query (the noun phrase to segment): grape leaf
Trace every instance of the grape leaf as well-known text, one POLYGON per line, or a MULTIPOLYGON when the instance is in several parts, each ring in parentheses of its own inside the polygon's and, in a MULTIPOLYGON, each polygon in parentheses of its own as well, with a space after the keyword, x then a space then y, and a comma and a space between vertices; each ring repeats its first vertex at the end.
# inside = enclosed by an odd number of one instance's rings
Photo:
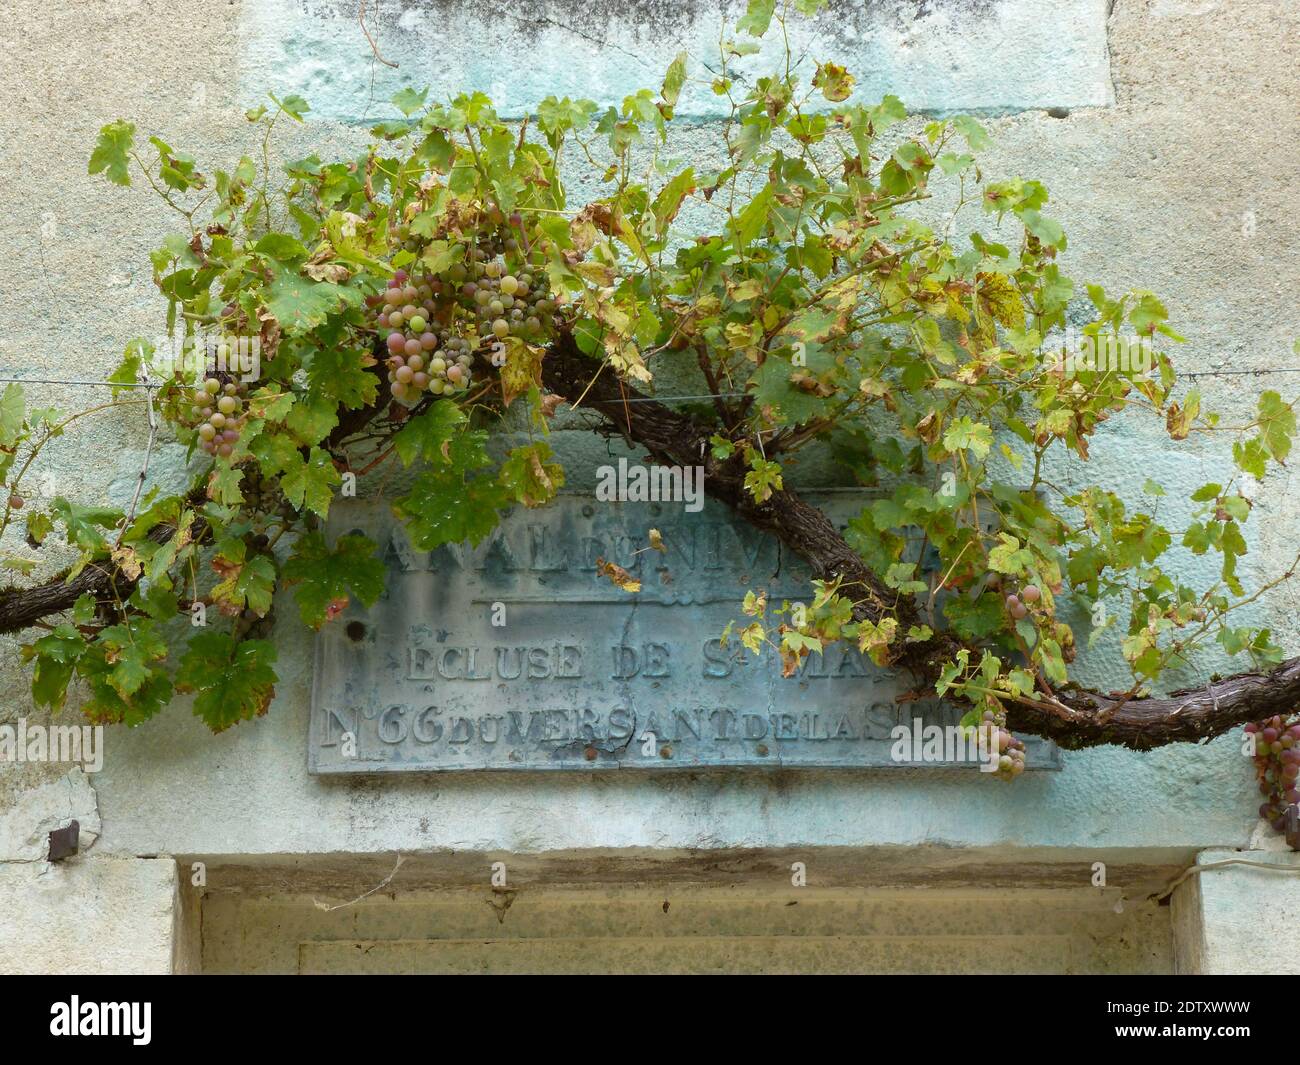
POLYGON ((795 367, 789 358, 771 353, 750 379, 758 407, 776 424, 801 424, 811 420, 828 409, 829 399, 812 391, 806 391, 792 382, 801 369, 805 375, 832 371, 833 363, 821 354, 821 346, 811 342, 803 347, 806 368, 795 367))
POLYGON ((0 397, 0 447, 12 448, 19 439, 23 427, 25 403, 23 387, 16 382, 10 382, 0 397))
POLYGON ((1006 533, 998 533, 1000 543, 988 553, 988 564, 990 569, 1000 573, 1011 574, 1023 573, 1033 561, 1033 555, 1026 549, 1021 547, 1018 539, 1006 533))
POLYGON ((23 658, 28 661, 35 659, 32 683, 33 701, 40 707, 57 708, 63 706, 67 688, 77 663, 87 650, 86 640, 72 624, 60 623, 51 633, 22 648, 23 658))
POLYGON ((333 493, 334 487, 340 484, 342 479, 328 454, 318 447, 312 447, 309 458, 304 461, 299 454, 296 464, 281 478, 280 486, 287 500, 299 509, 306 507, 322 517, 327 516, 333 493))
POLYGON ((126 186, 130 184, 129 171, 129 158, 132 150, 135 128, 134 124, 119 120, 101 127, 96 145, 89 162, 88 174, 104 172, 107 179, 116 184, 126 186))
POLYGON ((429 462, 449 462, 449 450, 444 450, 468 422, 468 418, 460 407, 452 400, 442 399, 435 402, 425 413, 410 419, 394 437, 394 445, 398 455, 404 465, 409 467, 417 458, 429 462))
POLYGON ((671 108, 675 107, 687 78, 687 52, 679 52, 670 65, 667 72, 661 88, 661 97, 666 105, 671 108))
POLYGON ((287 428, 304 444, 318 444, 338 423, 337 405, 324 397, 308 395, 296 400, 284 420, 287 428))
POLYGON ((296 459, 300 460, 298 446, 288 437, 281 433, 261 433, 250 444, 249 449, 258 462, 264 476, 271 477, 293 467, 296 459))
POLYGON ((782 467, 779 463, 763 459, 756 453, 750 453, 748 460, 751 469, 746 473, 743 483, 744 487, 759 504, 771 498, 773 492, 783 489, 782 467))
POLYGON ((688 167, 675 176, 664 186, 656 197, 651 208, 656 222, 656 231, 662 236, 679 211, 684 200, 696 187, 694 168, 688 167))
POLYGON ((951 125, 965 138, 972 151, 980 151, 992 145, 992 139, 982 125, 975 119, 969 116, 955 116, 951 121, 951 125))
POLYGON ((994 593, 986 592, 973 601, 963 596, 955 596, 944 603, 943 612, 955 632, 965 639, 982 639, 999 631, 1005 626, 1005 612, 1002 598, 994 593))
POLYGON ((284 333, 290 336, 302 335, 325 322, 329 314, 339 307, 340 302, 359 303, 360 297, 356 291, 328 282, 315 282, 298 274, 295 270, 279 266, 267 291, 267 308, 279 323, 284 333))
MULTIPOLYGON (((137 383, 155 351, 154 345, 142 338, 133 338, 126 346, 122 363, 105 379, 110 382, 127 386, 137 383)), ((112 394, 114 398, 130 390, 128 387, 112 388, 112 394)))
POLYGON ((1066 250, 1067 244, 1065 232, 1059 223, 1040 214, 1037 210, 1027 209, 1020 212, 1021 219, 1026 229, 1045 244, 1055 247, 1062 251, 1066 250))
POLYGON ((176 687, 179 691, 197 693, 192 711, 216 733, 238 722, 265 714, 272 699, 277 678, 273 665, 276 659, 276 648, 266 640, 247 640, 237 643, 229 633, 203 632, 193 637, 177 671, 176 687))
POLYGON ((455 153, 455 147, 442 130, 433 129, 426 137, 417 151, 417 157, 427 162, 431 168, 441 173, 446 173, 451 167, 455 153))
POLYGON ((1233 454, 1236 465, 1245 472, 1261 480, 1265 475, 1268 455, 1259 439, 1251 439, 1244 441, 1237 441, 1233 443, 1233 454))
POLYGON ((210 473, 207 489, 208 498, 227 506, 234 506, 244 502, 244 497, 240 486, 243 478, 243 469, 227 464, 217 464, 210 473))
POLYGON ((282 112, 288 115, 296 121, 302 122, 304 113, 311 110, 309 103, 303 98, 295 94, 288 95, 282 100, 278 99, 273 93, 267 94, 277 105, 282 112))
POLYGON ((307 259, 309 252, 301 242, 289 234, 277 232, 271 232, 262 237, 254 246, 254 250, 278 262, 293 263, 307 259))
POLYGON ((1296 415, 1291 405, 1285 403, 1276 391, 1269 390, 1261 394, 1258 405, 1258 420, 1260 427, 1259 441, 1274 460, 1282 464, 1290 452, 1297 424, 1296 415))
POLYGON ((104 650, 104 663, 107 668, 105 679, 123 700, 128 700, 144 686, 153 672, 152 664, 165 658, 168 652, 167 642, 158 633, 152 620, 142 619, 130 624, 117 624, 104 629, 99 635, 95 646, 104 650))
POLYGON ((336 407, 340 404, 350 409, 359 409, 374 402, 378 388, 378 376, 366 371, 367 360, 373 363, 367 352, 330 343, 312 353, 307 371, 308 383, 314 397, 323 397, 329 400, 331 406, 336 407))
POLYGON ((769 210, 775 194, 772 184, 767 184, 754 197, 733 219, 728 221, 727 226, 731 233, 733 243, 738 252, 743 253, 746 247, 759 237, 770 220, 769 210))
POLYGON ((26 532, 27 538, 38 546, 42 543, 44 539, 53 528, 53 522, 48 513, 41 511, 33 511, 28 514, 26 521, 26 532))
POLYGON ((988 455, 993 439, 991 427, 983 423, 973 422, 969 416, 963 415, 949 426, 943 438, 943 446, 950 452, 965 450, 971 451, 977 458, 982 459, 988 455))
POLYGON ((525 394, 541 385, 541 363, 544 349, 526 343, 514 337, 508 337, 505 343, 507 351, 507 360, 500 372, 503 403, 508 407, 520 394, 525 394))
POLYGON ((422 472, 413 485, 410 493, 396 501, 394 511, 406 521, 407 532, 416 548, 422 551, 432 550, 443 544, 467 541, 477 545, 496 527, 498 519, 497 508, 507 503, 504 490, 492 480, 481 477, 466 481, 461 474, 454 471, 429 468, 422 472))
POLYGON ((775 8, 775 0, 749 0, 746 13, 737 22, 737 31, 746 32, 755 37, 762 37, 768 30, 775 8))
POLYGON ((295 545, 294 553, 284 566, 286 584, 297 585, 295 592, 301 617, 305 624, 317 630, 331 615, 333 605, 350 594, 365 606, 372 606, 384 591, 386 567, 376 553, 376 544, 365 536, 346 535, 339 538, 332 552, 320 532, 312 532, 300 538, 295 545))
POLYGON ((851 95, 855 79, 845 68, 834 63, 829 62, 818 65, 812 84, 821 90, 826 99, 832 102, 842 102, 851 95))
MULTIPOLYGON (((223 579, 212 588, 211 595, 223 613, 234 616, 247 609, 259 617, 265 616, 272 604, 276 578, 274 562, 265 555, 256 555, 250 559, 243 558, 244 552, 240 550, 238 560, 230 559, 220 554, 212 560, 212 566, 223 579)), ((235 541, 242 549, 244 541, 235 541)))
POLYGON ((78 666, 78 673, 90 690, 89 697, 81 708, 83 714, 92 721, 137 725, 159 713, 172 699, 174 691, 171 680, 161 671, 150 670, 131 694, 126 695, 113 683, 116 678, 120 684, 122 675, 115 673, 117 663, 110 660, 110 653, 102 644, 96 643, 90 647, 78 666))
POLYGON ((412 87, 408 86, 400 90, 391 97, 391 101, 407 118, 425 106, 428 93, 427 87, 418 91, 412 87))
POLYGON ((513 449, 503 463, 499 473, 499 481, 510 497, 530 508, 541 506, 553 499, 564 484, 564 470, 558 463, 546 461, 551 457, 551 449, 545 442, 539 441, 531 445, 513 449))
POLYGON ((113 528, 123 516, 121 511, 112 508, 84 507, 60 496, 53 500, 51 507, 54 513, 66 526, 66 537, 69 543, 91 552, 105 550, 108 545, 99 528, 113 528))

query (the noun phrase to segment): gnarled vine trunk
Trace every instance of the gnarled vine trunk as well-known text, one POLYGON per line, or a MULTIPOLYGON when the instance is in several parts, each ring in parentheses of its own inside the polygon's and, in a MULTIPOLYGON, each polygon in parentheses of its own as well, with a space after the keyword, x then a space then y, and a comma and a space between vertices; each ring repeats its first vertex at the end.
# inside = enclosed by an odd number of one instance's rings
MULTIPOLYGON (((823 512, 790 490, 776 491, 767 502, 758 505, 743 488, 744 466, 739 454, 723 462, 709 456, 708 441, 712 432, 687 417, 647 398, 579 352, 570 337, 562 337, 543 362, 543 382, 550 391, 600 413, 629 443, 646 449, 653 461, 677 465, 705 464, 705 490, 756 527, 771 533, 808 562, 817 578, 843 580, 842 593, 858 602, 854 616, 874 621, 894 615, 903 630, 921 621, 913 601, 900 598, 874 575, 823 512)), ((1015 730, 1052 739, 1068 749, 1116 743, 1140 751, 1172 743, 1210 739, 1241 723, 1290 712, 1300 703, 1300 656, 1265 673, 1248 671, 1215 681, 1200 689, 1176 692, 1167 697, 1127 698, 1073 688, 1057 691, 1054 699, 1008 701, 1008 725, 1015 730)), ((931 688, 943 664, 964 645, 951 634, 938 632, 929 639, 906 645, 897 662, 914 673, 918 687, 931 688)))
MULTIPOLYGON (((758 529, 770 533, 807 561, 817 578, 842 581, 841 592, 856 602, 855 618, 874 621, 896 616, 903 631, 922 620, 913 600, 901 598, 879 580, 822 511, 791 490, 775 491, 765 503, 755 503, 744 487, 745 466, 739 453, 724 461, 713 458, 708 447, 712 430, 640 393, 578 350, 570 335, 562 335, 542 362, 543 384, 551 392, 603 416, 606 432, 618 432, 657 462, 674 465, 705 465, 705 490, 758 529)), ((1247 671, 1165 697, 1127 698, 1073 687, 1056 691, 1054 699, 1008 701, 1008 725, 1015 730, 1048 738, 1069 749, 1117 743, 1140 751, 1173 743, 1209 739, 1243 723, 1293 711, 1300 702, 1300 656, 1265 672, 1247 671)), ((34 588, 0 591, 0 633, 15 633, 71 608, 81 595, 127 598, 135 584, 92 564, 70 582, 61 576, 34 588)), ((964 645, 950 633, 939 632, 927 639, 906 644, 895 661, 914 675, 918 690, 931 688, 944 662, 950 660, 964 645)), ((339 445, 387 407, 383 393, 377 405, 348 413, 324 444, 327 448, 339 445)), ((175 530, 161 525, 149 537, 163 543, 175 530)))

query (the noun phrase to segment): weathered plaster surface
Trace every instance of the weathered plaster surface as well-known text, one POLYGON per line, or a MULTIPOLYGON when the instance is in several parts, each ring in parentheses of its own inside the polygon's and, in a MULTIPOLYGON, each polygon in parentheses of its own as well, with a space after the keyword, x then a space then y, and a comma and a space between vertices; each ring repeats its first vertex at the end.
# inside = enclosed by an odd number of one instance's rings
MULTIPOLYGON (((466 0, 384 0, 368 5, 366 23, 383 63, 357 28, 357 6, 345 0, 265 0, 245 8, 240 20, 241 76, 246 84, 305 95, 322 118, 372 121, 377 107, 402 86, 432 86, 435 96, 478 90, 492 95, 502 116, 520 118, 548 95, 592 98, 606 107, 647 86, 657 89, 673 56, 685 50, 699 75, 709 81, 720 69, 719 30, 725 23, 728 37, 746 4, 732 0, 568 3, 546 0, 487 5, 466 0)), ((1016 109, 1105 105, 1112 101, 1105 27, 1106 0, 836 0, 815 20, 791 19, 789 40, 809 79, 817 62, 829 59, 848 65, 858 78, 857 98, 873 102, 891 91, 918 109, 1016 109)), ((681 117, 707 119, 726 114, 726 99, 703 90, 684 98, 676 110, 681 117)), ((741 76, 759 71, 782 55, 779 35, 772 34, 758 55, 729 64, 741 76)))
MULTIPOLYGON (((277 631, 284 680, 268 718, 209 737, 181 699, 161 719, 133 732, 108 730, 106 770, 93 780, 105 826, 96 854, 273 854, 457 850, 535 852, 576 848, 702 848, 945 844, 994 849, 1245 846, 1256 822, 1251 770, 1231 739, 1140 755, 1114 749, 1068 754, 1063 773, 1026 776, 1012 786, 924 771, 623 777, 618 775, 329 782, 310 778, 304 770, 310 639, 290 621, 277 631)), ((996 144, 983 163, 987 175, 1039 175, 1053 191, 1051 210, 1071 234, 1066 270, 1116 290, 1139 284, 1162 293, 1188 343, 1176 354, 1189 370, 1292 367, 1300 251, 1292 230, 1300 208, 1293 147, 1300 137, 1294 73, 1300 43, 1300 8, 1280 0, 1228 5, 1118 0, 1107 26, 1114 106, 1082 108, 1061 119, 1035 109, 990 120, 996 144)), ((112 369, 129 337, 158 332, 164 309, 149 281, 148 253, 173 224, 144 188, 121 191, 84 172, 97 127, 119 116, 196 153, 209 170, 256 152, 241 115, 280 74, 249 52, 249 33, 298 33, 291 22, 264 21, 277 5, 141 0, 60 7, 20 0, 10 5, 0 40, 0 168, 7 176, 0 239, 0 367, 33 375, 98 376, 112 369)), ((43 493, 124 502, 146 438, 138 407, 96 415, 60 442, 43 493)), ((1115 423, 1115 446, 1093 449, 1107 482, 1136 501, 1146 477, 1164 478, 1171 492, 1210 479, 1228 442, 1218 438, 1176 446, 1127 422, 1115 423)), ((1294 558, 1299 495, 1285 473, 1258 492, 1255 573, 1281 571, 1294 558)), ((1229 424, 1244 418, 1259 387, 1290 388, 1293 377, 1207 379, 1200 386, 1229 424)), ((286 130, 284 157, 359 145, 360 132, 325 120, 286 130)), ((0 766, 0 807, 13 813, 31 787, 61 778, 68 767, 0 766)), ((1283 588, 1260 604, 1281 643, 1299 647, 1295 589, 1283 588)), ((993 62, 1009 108, 1106 102, 1071 91, 1053 99, 1016 97, 1017 65, 993 62)), ((29 712, 25 670, 6 641, 4 720, 29 712)), ((606 445, 589 434, 565 433, 559 440, 577 483, 606 445)), ((707 122, 684 129, 674 151, 684 159, 715 157, 707 122)), ((32 399, 69 408, 86 400, 85 388, 32 386, 32 399)), ((6 830, 22 855, 48 812, 43 800, 31 819, 6 830)), ((157 477, 171 485, 180 479, 175 448, 154 459, 157 477)), ((1076 85, 1073 57, 1057 57, 1062 87, 1076 85)), ((871 51, 840 51, 868 79, 871 51)), ((570 51, 563 64, 547 60, 551 78, 582 67, 570 51)), ((321 101, 327 116, 344 94, 341 79, 321 101)), ((931 106, 945 106, 901 83, 888 86, 931 106)), ((1104 681, 1114 670, 1089 658, 1083 667, 1104 681)), ((528 81, 529 93, 570 90, 528 81)), ((1086 67, 1098 54, 1091 45, 1076 57, 1086 67)), ((575 181, 575 198, 593 189, 575 181)))
POLYGON ((176 864, 169 859, 105 859, 82 856, 49 866, 0 861, 0 974, 36 974, 56 971, 66 974, 125 974, 174 972, 179 900, 177 893, 176 864))
POLYGON ((62 777, 17 793, 13 805, 0 811, 0 862, 42 862, 49 854, 48 837, 50 831, 67 827, 73 819, 78 822, 79 849, 84 852, 95 843, 103 829, 91 780, 79 767, 74 767, 62 777))
POLYGON ((1240 852, 1223 849, 1202 852, 1197 858, 1197 873, 1178 887, 1173 898, 1177 972, 1190 974, 1270 974, 1295 976, 1300 966, 1300 865, 1300 855, 1279 850, 1240 852), (1271 867, 1220 864, 1244 859, 1271 867))

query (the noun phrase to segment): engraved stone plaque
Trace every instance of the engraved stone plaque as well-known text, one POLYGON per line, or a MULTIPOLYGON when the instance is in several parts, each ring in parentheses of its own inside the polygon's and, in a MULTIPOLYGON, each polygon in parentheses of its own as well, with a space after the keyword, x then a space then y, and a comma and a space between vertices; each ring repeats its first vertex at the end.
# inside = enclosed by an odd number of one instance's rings
MULTIPOLYGON (((777 655, 755 656, 732 637, 725 648, 719 638, 729 620, 748 623, 739 606, 747 589, 767 588, 770 602, 810 600, 809 571, 800 558, 710 500, 700 513, 687 513, 681 503, 610 503, 567 492, 547 508, 509 512, 493 536, 478 546, 448 545, 428 554, 414 551, 385 503, 341 500, 331 510, 331 535, 360 530, 379 542, 389 571, 385 596, 370 610, 354 603, 317 636, 308 765, 316 773, 507 769, 910 766, 942 764, 916 740, 904 760, 890 755, 899 741, 890 733, 898 724, 955 725, 962 712, 933 698, 896 704, 908 680, 876 666, 846 643, 809 655, 797 676, 782 678, 777 655), (618 563, 642 582, 641 591, 629 595, 596 571, 597 557, 618 563), (648 550, 650 528, 660 530, 666 552, 648 550)), ((871 498, 866 492, 846 490, 810 494, 811 501, 844 524, 871 498)), ((1028 768, 1059 768, 1059 751, 1044 740, 1026 738, 1028 768)))

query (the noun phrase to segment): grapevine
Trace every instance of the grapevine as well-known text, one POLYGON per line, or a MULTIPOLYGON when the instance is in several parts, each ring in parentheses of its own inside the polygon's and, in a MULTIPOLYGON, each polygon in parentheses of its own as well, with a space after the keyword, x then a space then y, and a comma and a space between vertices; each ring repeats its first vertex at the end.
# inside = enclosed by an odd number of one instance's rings
POLYGON ((1300 803, 1300 715, 1277 715, 1264 721, 1245 725, 1245 732, 1254 752, 1254 760, 1259 789, 1265 800, 1259 811, 1260 817, 1280 833, 1284 833, 1293 848, 1300 849, 1300 830, 1297 826, 1297 813, 1300 803))
MULTIPOLYGON (((1289 658, 1257 611, 1298 566, 1247 587, 1239 568, 1250 547, 1253 492, 1291 457, 1295 403, 1266 390, 1237 425, 1224 425, 1197 389, 1176 392, 1178 330, 1155 292, 1110 292, 1066 275, 1067 239, 1038 180, 987 175, 977 159, 991 136, 974 118, 910 118, 898 99, 854 103, 852 74, 828 59, 806 72, 792 55, 760 77, 738 70, 781 14, 757 0, 708 66, 679 54, 659 85, 611 105, 547 97, 521 122, 504 122, 481 92, 437 100, 405 88, 363 152, 342 159, 238 160, 212 172, 169 143, 119 119, 102 128, 89 167, 122 187, 143 173, 185 224, 150 256, 170 341, 216 354, 215 366, 158 368, 160 344, 136 337, 109 380, 117 407, 143 382, 192 460, 184 492, 151 491, 128 514, 109 505, 33 496, 24 482, 49 440, 98 407, 66 417, 30 405, 20 383, 0 396, 0 468, 8 499, 2 527, 22 521, 29 553, 5 562, 25 577, 44 564, 42 577, 0 594, 0 632, 38 631, 26 647, 38 706, 78 705, 93 720, 140 724, 184 692, 216 731, 268 712, 278 682, 269 621, 288 602, 310 628, 328 625, 351 601, 373 605, 384 591, 384 562, 366 537, 326 533, 343 481, 397 460, 412 473, 391 503, 416 550, 484 540, 509 508, 547 506, 566 481, 549 439, 560 406, 576 408, 657 464, 705 466, 705 492, 809 561, 812 605, 797 616, 752 588, 724 637, 780 658, 787 674, 839 642, 911 677, 915 697, 939 695, 963 706, 966 726, 996 728, 1001 778, 1022 775, 1026 732, 1072 747, 1119 743, 1137 750, 1210 738, 1255 720, 1265 819, 1283 826, 1294 803, 1300 659, 1289 658), (1193 436, 1225 442, 1223 472, 1191 493, 1192 518, 1176 528, 1157 517, 1164 486, 1149 482, 1138 499, 1099 483, 1061 486, 1053 462, 1087 462, 1099 427, 1118 418, 1155 419, 1174 448, 1193 436), (800 460, 814 448, 874 494, 842 530, 800 494, 800 460), (718 169, 678 159, 671 124, 683 92, 708 92, 724 104, 718 169), (1089 343, 1138 338, 1154 355, 1139 372, 1074 361, 1062 338, 1077 327, 1089 343), (1094 691, 1079 681, 1074 665, 1083 651, 1120 656, 1129 676, 1117 691, 1094 691), (1175 548, 1215 560, 1213 577, 1196 585, 1170 557, 1175 548), (1238 672, 1169 692, 1217 658, 1236 660, 1238 672), (953 206, 935 222, 932 183, 954 188, 953 206), (575 167, 597 193, 572 203, 575 167), (260 358, 255 373, 230 362, 250 345, 260 358), (71 562, 45 563, 54 532, 71 562), (688 382, 686 402, 663 382, 688 382)), ((247 113, 254 144, 271 145, 278 124, 307 121, 309 102, 289 95, 247 113)), ((601 560, 604 576, 635 595, 622 559, 601 560)))

